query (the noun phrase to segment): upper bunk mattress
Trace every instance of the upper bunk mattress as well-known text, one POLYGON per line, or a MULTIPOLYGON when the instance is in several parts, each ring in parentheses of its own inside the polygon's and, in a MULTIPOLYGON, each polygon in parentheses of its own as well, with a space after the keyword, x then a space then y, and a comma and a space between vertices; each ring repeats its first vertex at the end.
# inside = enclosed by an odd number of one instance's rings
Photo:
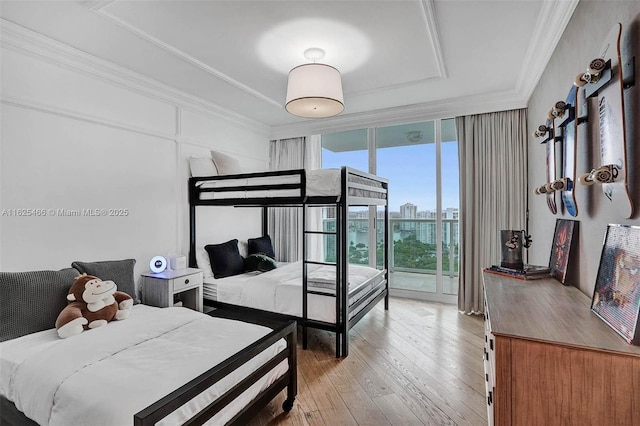
MULTIPOLYGON (((216 180, 215 178, 199 184, 200 189, 239 189, 210 192, 203 192, 199 195, 201 200, 213 200, 259 198, 292 197, 299 197, 301 192, 297 189, 291 189, 277 188, 277 185, 295 185, 300 183, 300 176, 296 174, 283 174, 285 175, 246 177, 235 179, 224 179, 216 180), (248 186, 265 186, 272 187, 275 189, 243 190, 248 186)), ((306 181, 306 196, 311 197, 337 197, 341 195, 341 169, 320 169, 305 171, 306 181)), ((354 196, 384 199, 384 194, 360 188, 350 188, 350 195, 354 196)), ((383 187, 380 182, 354 175, 349 175, 350 182, 375 188, 383 187)))

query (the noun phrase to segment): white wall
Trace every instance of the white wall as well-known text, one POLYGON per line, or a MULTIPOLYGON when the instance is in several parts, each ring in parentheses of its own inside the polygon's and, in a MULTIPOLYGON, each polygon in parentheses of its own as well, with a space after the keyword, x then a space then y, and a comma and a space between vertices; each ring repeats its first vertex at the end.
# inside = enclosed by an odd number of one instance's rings
MULTIPOLYGON (((584 70, 591 59, 597 57, 604 37, 617 21, 623 24, 622 46, 623 58, 636 57, 636 86, 625 92, 626 118, 628 129, 628 141, 631 163, 629 168, 631 184, 636 211, 640 212, 640 106, 640 79, 638 75, 640 68, 640 1, 580 1, 529 103, 528 122, 530 131, 543 122, 551 105, 557 100, 564 99, 576 75, 584 70)), ((575 261, 570 271, 574 276, 573 284, 578 286, 583 292, 591 296, 595 283, 604 236, 609 223, 640 225, 638 212, 632 219, 626 219, 607 205, 600 186, 586 187, 578 184, 576 194, 579 213, 575 219, 579 221, 580 230, 575 261)), ((548 264, 556 218, 574 219, 567 214, 552 215, 547 207, 545 197, 532 195, 533 188, 545 182, 545 148, 530 136, 529 145, 529 179, 530 231, 534 239, 534 245, 529 251, 529 263, 548 264)), ((588 172, 599 159, 597 132, 597 118, 589 123, 596 125, 596 135, 588 147, 578 147, 577 173, 588 172)))
MULTIPOLYGON (((136 258, 136 275, 148 269, 148 261, 156 254, 187 253, 189 240, 187 186, 189 156, 209 156, 212 148, 237 156, 248 171, 268 169, 268 128, 221 110, 187 102, 181 97, 152 82, 126 81, 130 73, 33 34, 26 34, 26 39, 4 38, 2 49, 2 112, 0 158, 0 271, 14 271, 65 268, 75 260, 88 261, 136 258), (60 210, 106 209, 107 216, 62 216, 60 210), (21 209, 39 209, 40 216, 28 216, 21 209), (118 213, 126 212, 126 216, 109 216, 109 208, 118 213)), ((198 225, 206 237, 203 243, 221 242, 231 238, 244 239, 261 235, 260 213, 257 209, 212 208, 200 218, 198 225)))

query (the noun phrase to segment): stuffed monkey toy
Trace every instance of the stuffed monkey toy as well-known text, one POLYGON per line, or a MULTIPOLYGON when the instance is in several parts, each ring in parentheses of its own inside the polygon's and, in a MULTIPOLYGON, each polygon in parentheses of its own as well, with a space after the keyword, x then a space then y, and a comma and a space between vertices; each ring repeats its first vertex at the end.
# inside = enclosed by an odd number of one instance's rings
POLYGON ((104 281, 92 275, 83 274, 77 277, 71 287, 67 296, 68 304, 61 312, 57 318, 55 326, 60 338, 66 338, 79 334, 86 329, 94 328, 102 326, 113 320, 122 320, 127 318, 133 304, 133 300, 128 294, 118 291, 116 285, 113 281, 104 281))

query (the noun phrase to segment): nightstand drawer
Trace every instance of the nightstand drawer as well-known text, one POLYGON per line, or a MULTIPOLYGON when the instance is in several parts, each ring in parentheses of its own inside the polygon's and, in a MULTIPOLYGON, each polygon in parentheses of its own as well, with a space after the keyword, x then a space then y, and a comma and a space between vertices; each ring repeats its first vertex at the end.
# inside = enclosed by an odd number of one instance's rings
POLYGON ((175 305, 176 301, 182 302, 183 306, 202 312, 202 293, 203 275, 200 270, 193 268, 186 268, 188 269, 174 271, 168 270, 161 273, 148 273, 142 274, 142 300, 144 304, 161 307, 170 307, 175 305))
POLYGON ((202 273, 198 273, 175 278, 172 281, 173 292, 177 292, 181 290, 186 288, 190 288, 195 286, 202 285, 202 273))

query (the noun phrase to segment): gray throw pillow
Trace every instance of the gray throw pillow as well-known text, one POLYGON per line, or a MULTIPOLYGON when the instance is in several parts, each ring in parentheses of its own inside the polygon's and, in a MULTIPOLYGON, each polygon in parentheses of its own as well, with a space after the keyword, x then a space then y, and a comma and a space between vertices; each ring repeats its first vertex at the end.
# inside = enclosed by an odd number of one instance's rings
POLYGON ((0 299, 2 303, 2 309, 0 309, 0 342, 32 333, 54 328, 56 319, 61 311, 66 307, 68 291, 75 279, 80 273, 76 269, 69 268, 58 271, 5 272, 0 272, 0 299))
POLYGON ((95 276, 103 280, 110 280, 115 282, 118 291, 125 292, 133 298, 135 304, 140 303, 140 301, 136 291, 136 287, 134 277, 134 268, 136 261, 135 259, 127 259, 125 260, 86 262, 76 261, 72 263, 72 267, 76 268, 82 273, 95 276))

